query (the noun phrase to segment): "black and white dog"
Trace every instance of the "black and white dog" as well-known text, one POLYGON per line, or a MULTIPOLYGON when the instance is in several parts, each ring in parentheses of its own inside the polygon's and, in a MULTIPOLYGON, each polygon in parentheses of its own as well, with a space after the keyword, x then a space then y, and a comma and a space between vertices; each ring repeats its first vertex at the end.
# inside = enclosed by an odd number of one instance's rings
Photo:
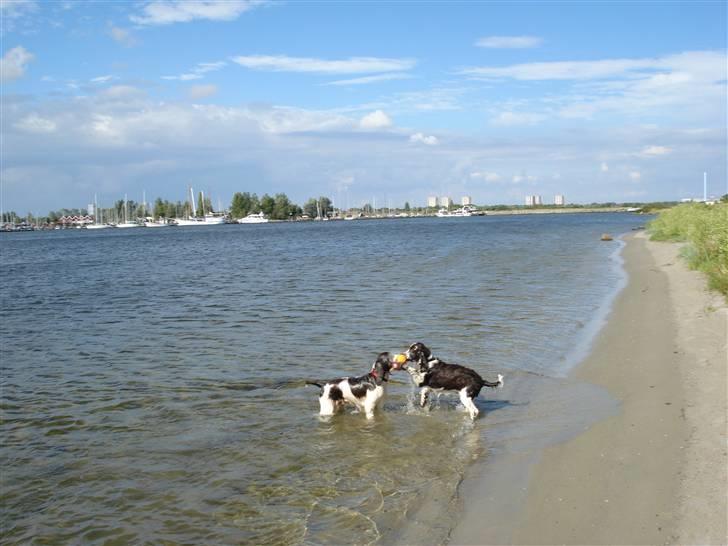
POLYGON ((483 379, 478 373, 471 369, 457 364, 448 364, 437 358, 433 357, 430 350, 422 343, 418 342, 411 345, 405 353, 407 362, 404 366, 416 386, 420 388, 420 404, 423 408, 427 402, 430 391, 458 391, 461 401, 469 413, 470 417, 474 420, 479 411, 473 401, 484 386, 494 388, 503 386, 503 377, 500 373, 496 382, 490 382, 483 379), (414 362, 412 366, 407 363, 414 362))
POLYGON ((306 384, 316 385, 322 389, 319 399, 320 407, 320 415, 325 416, 332 415, 346 403, 352 404, 365 413, 367 419, 373 418, 375 409, 380 405, 385 393, 385 387, 384 383, 388 381, 391 370, 398 369, 399 365, 393 362, 388 351, 379 354, 369 373, 359 377, 348 377, 327 381, 306 381, 306 384))

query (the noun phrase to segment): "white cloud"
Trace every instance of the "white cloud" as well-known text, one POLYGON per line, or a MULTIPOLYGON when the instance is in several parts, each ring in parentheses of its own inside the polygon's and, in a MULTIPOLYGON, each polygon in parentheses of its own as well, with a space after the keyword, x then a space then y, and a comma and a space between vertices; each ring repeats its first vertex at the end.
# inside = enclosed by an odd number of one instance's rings
POLYGON ((386 81, 408 79, 412 77, 410 74, 402 73, 389 73, 385 74, 381 74, 350 79, 333 81, 323 85, 339 86, 362 85, 386 81))
POLYGON ((537 177, 532 175, 521 174, 517 174, 512 177, 512 182, 514 183, 527 182, 535 182, 537 179, 537 177))
POLYGON ((501 126, 534 125, 547 118, 543 114, 523 112, 516 112, 506 111, 499 114, 491 120, 492 124, 501 126))
POLYGON ((392 125, 391 119, 381 110, 377 110, 361 118, 360 123, 360 127, 364 129, 379 129, 388 127, 392 125))
POLYGON ((0 12, 3 17, 19 17, 33 11, 37 10, 37 3, 33 0, 3 0, 0 4, 0 12))
POLYGON ((173 80, 188 81, 202 79, 206 73, 220 70, 228 64, 222 60, 217 62, 207 62, 199 63, 188 73, 181 74, 176 76, 162 76, 162 79, 169 80, 173 80))
POLYGON ((140 15, 130 15, 130 21, 142 25, 163 25, 184 22, 188 22, 199 19, 221 21, 231 21, 236 19, 243 13, 265 3, 261 0, 156 0, 145 4, 140 15))
POLYGON ((482 179, 490 183, 494 183, 499 182, 503 179, 498 173, 492 172, 470 172, 470 177, 474 179, 482 179))
POLYGON ((56 123, 52 120, 40 117, 37 113, 32 113, 13 124, 15 125, 13 126, 25 132, 36 133, 52 133, 56 131, 57 127, 56 123))
POLYGON ((477 46, 487 48, 512 49, 533 48, 541 45, 543 41, 541 38, 532 36, 491 36, 489 37, 480 38, 475 44, 477 46))
POLYGON ((104 75, 106 76, 101 76, 94 78, 93 77, 90 81, 91 83, 100 84, 106 83, 116 78, 112 75, 104 75))
POLYGON ((276 56, 255 55, 251 56, 241 56, 231 57, 232 61, 246 68, 279 72, 292 72, 326 74, 346 74, 384 72, 397 72, 410 69, 416 65, 415 61, 411 59, 397 59, 366 57, 353 57, 341 60, 331 60, 311 58, 300 58, 281 55, 276 56))
POLYGON ((587 80, 613 78, 630 79, 642 79, 655 76, 658 82, 663 79, 667 83, 684 82, 692 79, 691 73, 699 74, 704 78, 716 80, 725 79, 726 53, 706 51, 707 52, 689 52, 657 58, 621 59, 610 59, 590 61, 563 61, 528 63, 499 67, 472 67, 461 70, 461 74, 491 78, 503 78, 519 80, 587 80))
POLYGON ((21 46, 16 46, 5 53, 0 61, 0 81, 13 81, 23 76, 25 72, 27 64, 34 59, 34 55, 21 46))
POLYGON ((600 166, 601 173, 602 172, 607 172, 609 171, 609 167, 607 163, 606 162, 602 162, 600 166))
POLYGON ((132 34, 130 30, 119 27, 111 26, 109 30, 109 35, 117 42, 126 47, 132 47, 138 44, 138 41, 134 35, 132 34))
POLYGON ((633 182, 637 182, 641 180, 641 173, 638 171, 633 171, 629 172, 629 177, 633 182))
POLYGON ((122 102, 139 99, 145 96, 145 92, 135 87, 127 85, 115 85, 103 90, 100 94, 101 99, 122 102))
POLYGON ((189 90, 189 96, 194 100, 205 98, 215 95, 219 88, 215 85, 193 85, 189 90))
POLYGON ((647 158, 660 156, 669 154, 673 151, 671 148, 663 146, 656 146, 654 145, 645 147, 638 155, 641 157, 645 157, 647 158))
POLYGON ((422 133, 418 133, 412 134, 408 140, 412 143, 419 143, 427 145, 432 146, 439 144, 439 140, 433 135, 427 136, 422 133))

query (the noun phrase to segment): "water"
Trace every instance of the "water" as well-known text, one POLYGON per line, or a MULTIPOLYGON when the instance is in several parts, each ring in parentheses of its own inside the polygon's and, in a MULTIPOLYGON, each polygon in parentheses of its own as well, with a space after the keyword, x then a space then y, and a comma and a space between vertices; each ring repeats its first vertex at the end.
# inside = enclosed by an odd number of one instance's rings
MULTIPOLYGON (((1 337, 2 341, 1 446, 1 528, 5 544, 90 542, 119 544, 145 542, 296 544, 439 543, 446 540, 458 510, 458 487, 474 461, 482 465, 546 433, 551 441, 577 424, 557 407, 595 396, 588 388, 567 389, 556 396, 541 388, 543 382, 561 381, 582 353, 622 278, 616 257, 617 243, 599 243, 601 232, 623 233, 644 220, 626 213, 280 224, 182 228, 2 234, 1 337), (419 339, 445 360, 467 364, 489 379, 503 372, 507 388, 480 394, 481 417, 472 424, 454 398, 442 397, 429 412, 415 407, 406 374, 395 374, 382 412, 372 421, 350 411, 330 419, 318 418, 317 388, 304 386, 304 380, 364 374, 380 351, 400 351, 419 339)), ((585 409, 579 418, 599 413, 585 409)))

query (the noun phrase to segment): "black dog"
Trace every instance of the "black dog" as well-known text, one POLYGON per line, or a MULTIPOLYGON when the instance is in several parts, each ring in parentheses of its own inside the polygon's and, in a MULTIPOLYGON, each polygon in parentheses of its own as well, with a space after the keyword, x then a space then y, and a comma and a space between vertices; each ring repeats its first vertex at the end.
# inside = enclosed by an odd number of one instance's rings
POLYGON ((430 350, 422 343, 418 342, 411 345, 405 353, 408 362, 413 362, 415 366, 404 365, 416 386, 421 388, 420 393, 420 406, 425 407, 430 391, 459 391, 461 401, 468 411, 473 421, 479 412, 473 401, 484 386, 494 388, 503 386, 503 376, 499 373, 497 382, 490 382, 483 379, 478 373, 471 369, 457 364, 448 364, 437 358, 433 357, 430 350))
POLYGON ((392 362, 389 353, 385 352, 379 354, 369 373, 358 377, 348 377, 327 381, 306 381, 307 384, 315 385, 321 388, 321 393, 319 398, 320 408, 320 415, 332 415, 347 402, 364 411, 367 418, 372 419, 375 408, 380 405, 385 393, 384 382, 388 381, 391 370, 400 368, 398 364, 392 362))

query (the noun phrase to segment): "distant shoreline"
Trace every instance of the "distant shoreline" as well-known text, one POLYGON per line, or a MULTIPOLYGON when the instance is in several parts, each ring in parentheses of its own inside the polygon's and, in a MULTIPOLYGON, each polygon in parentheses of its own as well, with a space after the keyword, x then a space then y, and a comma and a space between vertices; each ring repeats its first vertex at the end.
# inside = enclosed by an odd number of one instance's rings
MULTIPOLYGON (((566 207, 562 208, 529 208, 501 210, 482 210, 471 217, 488 216, 529 215, 595 213, 623 213, 650 214, 627 207, 603 207, 583 208, 566 207)), ((23 223, 21 224, 4 224, 0 226, 0 232, 9 233, 41 231, 85 229, 77 225, 62 226, 58 224, 39 226, 23 223)), ((437 214, 433 213, 413 214, 406 216, 401 214, 397 215, 363 216, 347 220, 359 221, 366 220, 402 220, 422 218, 435 218, 437 214)), ((283 220, 271 219, 266 223, 302 223, 315 222, 314 219, 299 218, 294 220, 283 220)), ((333 217, 328 220, 338 222, 346 220, 341 217, 333 217)), ((238 224, 237 222, 225 222, 218 225, 225 225, 238 224)))

